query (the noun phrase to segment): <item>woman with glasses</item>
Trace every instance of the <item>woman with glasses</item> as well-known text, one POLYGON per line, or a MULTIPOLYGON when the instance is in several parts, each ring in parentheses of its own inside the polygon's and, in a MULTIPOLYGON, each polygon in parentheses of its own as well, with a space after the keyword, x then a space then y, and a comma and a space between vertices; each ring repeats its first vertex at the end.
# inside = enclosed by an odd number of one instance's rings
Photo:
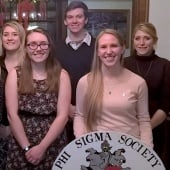
POLYGON ((67 122, 71 96, 71 89, 70 80, 67 72, 63 69, 61 67, 58 61, 56 60, 52 41, 47 32, 42 29, 38 28, 33 30, 28 31, 26 35, 26 41, 25 45, 26 53, 25 60, 22 66, 15 69, 8 76, 6 84, 6 99, 9 121, 13 134, 10 139, 9 152, 7 160, 7 170, 28 170, 26 169, 33 170, 50 170, 57 156, 61 150, 67 143, 64 127, 67 122))
POLYGON ((8 21, 10 22, 6 22, 2 28, 1 34, 2 48, 0 60, 0 169, 4 170, 5 166, 6 158, 8 142, 8 137, 10 133, 9 123, 7 118, 7 114, 5 102, 5 86, 6 78, 9 72, 15 67, 21 64, 22 61, 24 57, 24 51, 25 35, 25 31, 22 25, 15 21, 8 21))

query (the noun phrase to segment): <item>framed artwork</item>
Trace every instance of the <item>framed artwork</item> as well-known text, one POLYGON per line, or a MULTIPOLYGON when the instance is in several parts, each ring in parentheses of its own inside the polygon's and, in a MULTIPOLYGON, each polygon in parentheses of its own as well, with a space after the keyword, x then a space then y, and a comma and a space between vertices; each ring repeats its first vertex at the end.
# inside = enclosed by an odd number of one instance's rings
POLYGON ((129 31, 130 31, 129 25, 130 19, 130 10, 121 10, 113 9, 115 10, 105 9, 92 9, 90 10, 89 11, 89 18, 87 26, 87 30, 95 37, 96 37, 98 33, 102 30, 106 28, 110 28, 115 29, 119 31, 121 31, 120 32, 124 38, 126 43, 126 46, 128 49, 129 45, 129 41, 130 35, 129 31))

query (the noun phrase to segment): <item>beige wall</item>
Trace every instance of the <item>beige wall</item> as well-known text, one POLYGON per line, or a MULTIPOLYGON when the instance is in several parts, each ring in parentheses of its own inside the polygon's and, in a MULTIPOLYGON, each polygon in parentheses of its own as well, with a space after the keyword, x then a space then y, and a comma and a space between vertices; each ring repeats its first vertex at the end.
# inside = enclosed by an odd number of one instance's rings
POLYGON ((158 34, 158 39, 159 37, 156 53, 157 51, 157 54, 170 60, 170 0, 150 0, 149 11, 149 22, 151 22, 156 26, 158 34))

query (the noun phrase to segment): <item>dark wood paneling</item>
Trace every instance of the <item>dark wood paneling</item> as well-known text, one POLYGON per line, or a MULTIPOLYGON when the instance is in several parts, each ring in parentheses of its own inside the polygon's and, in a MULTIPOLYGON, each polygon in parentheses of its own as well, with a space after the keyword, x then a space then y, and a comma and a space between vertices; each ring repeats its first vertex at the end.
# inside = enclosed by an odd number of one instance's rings
POLYGON ((136 24, 141 22, 145 22, 148 21, 149 5, 149 0, 131 0, 133 1, 132 8, 132 30, 136 24))

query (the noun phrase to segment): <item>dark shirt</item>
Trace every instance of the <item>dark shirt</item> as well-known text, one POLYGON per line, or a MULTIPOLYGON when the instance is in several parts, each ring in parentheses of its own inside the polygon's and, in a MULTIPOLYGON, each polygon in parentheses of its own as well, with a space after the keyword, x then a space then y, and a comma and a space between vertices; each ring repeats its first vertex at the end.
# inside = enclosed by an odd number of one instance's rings
POLYGON ((94 47, 95 39, 92 38, 91 45, 89 46, 85 43, 84 43, 76 50, 73 49, 69 44, 67 45, 64 40, 63 42, 57 44, 57 57, 59 60, 63 68, 67 70, 70 76, 72 89, 72 98, 71 102, 74 106, 76 102, 76 90, 77 84, 80 78, 89 72, 91 67, 92 59, 93 59, 94 47))
POLYGON ((0 62, 1 71, 0 78, 0 112, 1 118, 0 123, 6 126, 10 125, 9 124, 7 117, 7 112, 5 102, 5 84, 8 73, 8 72, 3 59, 1 59, 0 62))
POLYGON ((129 57, 125 57, 124 62, 125 67, 137 74, 141 76, 145 79, 148 86, 149 98, 149 111, 151 116, 151 118, 157 109, 162 109, 167 115, 170 110, 170 102, 169 104, 170 98, 170 63, 167 59, 163 58, 157 56, 153 50, 153 53, 149 56, 138 56, 135 51, 133 55, 129 57))

